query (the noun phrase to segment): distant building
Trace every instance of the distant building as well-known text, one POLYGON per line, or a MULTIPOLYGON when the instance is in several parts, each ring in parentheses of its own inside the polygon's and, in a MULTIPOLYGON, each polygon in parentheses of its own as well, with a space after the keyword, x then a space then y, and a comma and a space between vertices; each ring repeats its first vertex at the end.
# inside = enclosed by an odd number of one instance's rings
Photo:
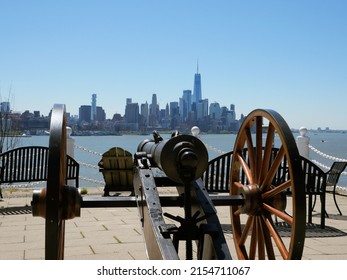
POLYGON ((96 94, 92 94, 91 112, 91 121, 96 121, 97 119, 96 120, 97 116, 97 106, 96 102, 97 104, 96 98, 97 100, 97 96, 96 94))
POLYGON ((81 105, 79 109, 79 122, 86 122, 90 123, 91 121, 91 106, 89 105, 81 105))
POLYGON ((214 102, 210 104, 209 114, 212 120, 213 119, 220 119, 221 117, 222 111, 220 107, 220 104, 218 102, 214 102))
POLYGON ((149 106, 146 100, 146 103, 142 104, 141 105, 140 115, 141 115, 143 120, 143 124, 146 125, 148 124, 149 112, 149 106))
POLYGON ((197 119, 200 120, 201 120, 208 116, 208 99, 203 99, 205 100, 200 100, 197 104, 196 110, 197 114, 197 119))
POLYGON ((192 109, 192 94, 191 90, 185 90, 184 89, 182 98, 179 99, 179 105, 180 115, 183 121, 187 120, 188 116, 188 114, 192 109))
POLYGON ((124 118, 126 123, 131 130, 138 130, 139 126, 139 107, 138 103, 128 103, 126 106, 124 118))
POLYGON ((235 121, 236 120, 236 116, 235 105, 233 104, 230 105, 230 110, 232 121, 235 121))
POLYGON ((199 72, 198 65, 197 66, 197 72, 194 77, 194 83, 192 103, 194 103, 198 104, 201 99, 202 101, 202 97, 201 80, 201 76, 199 72))
POLYGON ((178 102, 170 102, 170 127, 171 129, 175 129, 179 126, 180 122, 179 107, 179 106, 178 102))
POLYGON ((150 104, 149 111, 149 126, 155 127, 158 125, 159 117, 159 106, 157 100, 157 96, 158 95, 154 94, 152 96, 152 103, 150 104))
POLYGON ((102 122, 106 120, 106 114, 103 108, 99 106, 97 106, 96 109, 96 115, 94 120, 100 122, 102 122))
POLYGON ((0 105, 0 112, 6 112, 6 113, 10 112, 10 102, 1 102, 0 105))

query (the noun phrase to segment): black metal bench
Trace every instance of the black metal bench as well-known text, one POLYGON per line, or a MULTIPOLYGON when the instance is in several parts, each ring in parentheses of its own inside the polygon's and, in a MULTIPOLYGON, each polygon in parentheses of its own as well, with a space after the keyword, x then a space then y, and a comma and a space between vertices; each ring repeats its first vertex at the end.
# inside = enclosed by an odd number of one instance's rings
MULTIPOLYGON (((337 204, 335 197, 335 188, 341 174, 347 165, 347 162, 334 162, 332 166, 328 172, 325 172, 313 162, 307 158, 301 157, 302 168, 305 175, 305 192, 308 198, 308 223, 312 223, 312 218, 317 196, 318 195, 321 201, 320 218, 321 228, 325 228, 325 217, 329 215, 326 212, 326 186, 333 186, 334 202, 340 214, 342 214, 337 204)), ((203 176, 205 186, 208 192, 228 193, 230 189, 230 170, 233 152, 231 151, 209 161, 208 167, 203 176)), ((286 158, 284 157, 273 180, 274 185, 279 185, 287 180, 288 172, 286 158)), ((278 148, 272 148, 272 160, 278 152, 278 148)), ((245 184, 247 183, 244 174, 241 174, 241 181, 245 184)), ((247 159, 247 149, 245 149, 243 153, 244 158, 247 159)), ((287 193, 291 193, 289 189, 287 193)))
MULTIPOLYGON (((233 151, 230 151, 215 158, 209 161, 208 167, 203 177, 204 183, 209 193, 210 192, 229 193, 230 189, 230 171, 233 151)), ((273 180, 274 184, 278 185, 286 180, 287 172, 287 162, 285 156, 281 163, 273 180)), ((272 153, 271 157, 273 160, 278 152, 278 148, 272 148, 272 153)), ((248 152, 245 148, 243 152, 243 157, 248 161, 248 152)), ((241 182, 246 183, 246 178, 244 172, 241 175, 241 182)))
POLYGON ((221 155, 209 161, 208 168, 204 174, 203 180, 204 184, 208 191, 208 192, 212 192, 229 193, 230 187, 230 182, 229 184, 230 176, 230 171, 233 151, 221 155))
MULTIPOLYGON (((48 171, 48 164, 49 148, 41 146, 27 146, 23 147, 19 147, 0 154, 0 185, 6 183, 32 182, 39 181, 47 181, 48 171)), ((67 180, 75 180, 75 187, 79 188, 79 163, 67 154, 66 175, 67 180)), ((0 189, 0 196, 2 199, 1 187, 0 189)))
POLYGON ((321 228, 325 228, 325 217, 327 216, 326 209, 326 194, 327 178, 327 174, 319 167, 313 162, 305 157, 301 157, 303 171, 305 175, 305 192, 308 197, 308 205, 307 203, 308 211, 308 222, 312 223, 313 210, 314 210, 317 195, 319 196, 321 203, 320 214, 321 224, 321 228))
POLYGON ((340 176, 347 166, 347 162, 334 162, 330 169, 327 173, 327 181, 326 185, 329 186, 333 187, 333 194, 334 202, 340 215, 342 215, 342 213, 339 207, 338 206, 336 199, 336 187, 339 180, 340 176))

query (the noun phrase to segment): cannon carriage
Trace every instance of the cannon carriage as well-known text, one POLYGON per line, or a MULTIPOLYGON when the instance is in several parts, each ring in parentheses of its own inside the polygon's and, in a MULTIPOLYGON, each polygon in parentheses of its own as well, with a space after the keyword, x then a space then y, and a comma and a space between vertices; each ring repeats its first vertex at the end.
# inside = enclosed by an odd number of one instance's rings
POLYGON ((67 185, 66 176, 66 135, 65 106, 58 104, 53 107, 50 132, 47 187, 34 192, 32 201, 33 215, 45 217, 45 259, 64 259, 65 220, 80 216, 81 208, 88 207, 137 207, 143 231, 147 253, 149 259, 232 259, 231 253, 218 216, 216 207, 229 207, 233 241, 238 259, 300 259, 303 253, 305 234, 305 196, 300 158, 293 136, 285 121, 277 112, 270 110, 255 110, 246 117, 239 131, 235 142, 230 172, 230 195, 211 195, 204 184, 203 177, 208 165, 208 154, 205 146, 200 139, 194 136, 175 133, 168 139, 164 139, 155 131, 152 139, 146 139, 140 143, 133 159, 133 191, 131 196, 101 197, 82 197, 77 188, 67 185), (278 230, 278 224, 285 224, 290 233, 288 237, 282 237, 278 230), (164 195, 162 190, 169 188, 174 191, 164 195), (278 147, 274 147, 275 138, 279 139, 278 147), (178 208, 180 215, 174 214, 178 208))

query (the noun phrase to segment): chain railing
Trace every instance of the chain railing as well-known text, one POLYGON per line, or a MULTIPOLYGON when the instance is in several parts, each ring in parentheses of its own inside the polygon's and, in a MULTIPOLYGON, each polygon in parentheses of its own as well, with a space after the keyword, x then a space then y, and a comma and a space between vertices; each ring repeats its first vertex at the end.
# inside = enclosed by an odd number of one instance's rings
MULTIPOLYGON (((75 148, 87 153, 97 156, 102 157, 102 153, 97 152, 85 147, 78 145, 75 144, 74 146, 75 148)), ((79 179, 86 182, 93 183, 99 186, 105 184, 104 181, 102 181, 82 176, 80 174, 79 179)), ((83 162, 81 161, 77 161, 80 165, 86 168, 94 169, 98 170, 100 166, 92 164, 83 162)))
MULTIPOLYGON (((319 156, 325 159, 327 159, 334 162, 340 162, 347 161, 347 159, 343 158, 335 157, 327 154, 321 151, 309 144, 308 146, 309 150, 310 150, 319 156)), ((318 160, 314 159, 312 159, 310 160, 316 164, 316 165, 320 167, 324 170, 326 171, 330 170, 331 167, 324 164, 318 160)), ((347 193, 347 187, 345 186, 337 185, 336 188, 336 190, 341 191, 339 192, 347 193)), ((347 172, 345 171, 341 173, 341 176, 347 176, 347 172)))
POLYGON ((207 144, 206 144, 203 140, 204 144, 208 150, 213 151, 220 155, 225 154, 223 153, 227 153, 227 152, 220 149, 207 144))
MULTIPOLYGON (((342 162, 345 161, 347 162, 347 159, 336 157, 332 156, 322 152, 311 145, 308 145, 309 149, 314 152, 318 155, 324 158, 328 159, 332 161, 342 162)), ((316 160, 312 160, 314 163, 326 170, 329 170, 330 168, 330 167, 323 164, 316 160)), ((347 174, 347 172, 345 171, 340 174, 346 176, 347 174)))
POLYGON ((82 151, 98 156, 102 156, 102 153, 97 152, 89 149, 85 147, 78 145, 75 144, 74 147, 82 151))
POLYGON ((2 184, 0 187, 3 189, 17 189, 15 188, 31 189, 36 188, 40 185, 42 185, 46 183, 42 181, 38 181, 40 182, 36 182, 20 183, 12 183, 2 184))
MULTIPOLYGON (((335 157, 327 154, 317 149, 311 145, 308 145, 309 149, 318 155, 326 159, 333 161, 347 161, 347 159, 343 158, 335 157)), ((3 188, 10 188, 14 187, 23 188, 32 188, 44 183, 42 182, 28 182, 30 183, 19 184, 15 184, 11 185, 11 184, 0 186, 3 188)), ((102 153, 100 153, 79 145, 74 145, 75 148, 87 153, 97 156, 102 156, 102 153)), ((79 179, 88 182, 93 183, 97 185, 104 185, 104 181, 102 181, 82 176, 79 176, 79 179)), ((208 144, 204 143, 207 149, 211 151, 215 152, 221 155, 227 152, 208 144)), ((79 161, 78 162, 80 165, 86 168, 99 169, 99 166, 79 161)), ((315 164, 319 166, 325 170, 329 170, 330 167, 322 163, 317 160, 312 160, 315 164)), ((343 190, 347 191, 346 187, 337 186, 337 188, 343 190)), ((343 171, 340 175, 347 176, 347 171, 343 171)))

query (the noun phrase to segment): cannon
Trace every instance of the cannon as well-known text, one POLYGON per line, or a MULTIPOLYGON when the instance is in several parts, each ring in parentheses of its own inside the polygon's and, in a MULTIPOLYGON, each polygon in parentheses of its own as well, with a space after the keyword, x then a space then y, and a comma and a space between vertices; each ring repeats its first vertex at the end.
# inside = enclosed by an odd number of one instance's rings
POLYGON ((305 234, 305 195, 303 185, 303 175, 299 155, 293 135, 283 118, 276 111, 257 109, 250 113, 243 122, 235 140, 230 171, 230 193, 226 195, 213 195, 209 193, 202 179, 208 167, 208 152, 203 142, 197 137, 174 132, 170 139, 163 139, 158 132, 153 132, 153 139, 145 139, 139 144, 133 160, 133 195, 112 197, 81 197, 77 189, 67 185, 65 170, 66 141, 65 124, 65 105, 58 104, 53 107, 51 122, 49 146, 48 179, 46 188, 34 192, 32 202, 33 215, 45 217, 45 259, 64 259, 65 220, 80 216, 81 207, 137 207, 143 231, 147 253, 150 259, 199 259, 224 260, 232 258, 216 209, 222 207, 230 207, 230 220, 235 251, 239 259, 301 259, 303 253, 305 234), (285 224, 289 236, 281 236, 278 230, 279 224, 285 224), (161 195, 162 188, 172 188, 170 195, 161 195), (179 209, 179 215, 172 215, 171 208, 179 209), (279 144, 274 148, 275 139, 279 144))

